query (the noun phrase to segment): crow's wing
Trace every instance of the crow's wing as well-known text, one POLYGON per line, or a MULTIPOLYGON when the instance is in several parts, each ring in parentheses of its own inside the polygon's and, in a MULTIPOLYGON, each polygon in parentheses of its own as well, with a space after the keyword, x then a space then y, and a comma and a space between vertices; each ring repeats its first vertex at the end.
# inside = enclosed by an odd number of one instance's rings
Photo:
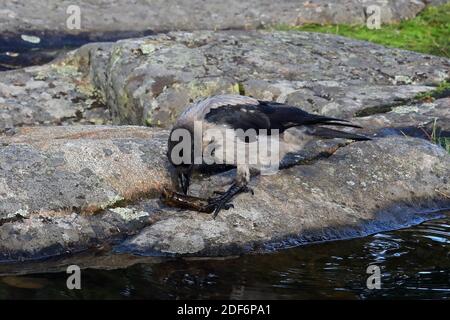
POLYGON ((257 129, 255 130, 265 129, 269 130, 273 129, 277 129, 280 133, 289 128, 297 126, 310 125, 329 125, 353 127, 360 127, 345 120, 313 114, 307 112, 299 108, 275 102, 253 100, 253 103, 247 103, 230 105, 225 103, 209 109, 204 115, 204 120, 212 124, 225 125, 230 128, 247 130, 248 129, 257 129))
POLYGON ((243 104, 241 105, 225 105, 212 109, 205 115, 204 120, 212 124, 224 125, 229 128, 234 129, 241 129, 245 131, 251 129, 259 130, 264 129, 270 130, 272 124, 269 116, 259 109, 259 104, 243 104))
POLYGON ((187 107, 177 119, 177 125, 187 125, 191 124, 195 121, 203 121, 205 117, 210 111, 218 108, 227 107, 231 107, 243 105, 255 105, 259 104, 258 100, 250 97, 245 96, 233 95, 218 95, 216 96, 208 97, 208 98, 194 102, 187 107))

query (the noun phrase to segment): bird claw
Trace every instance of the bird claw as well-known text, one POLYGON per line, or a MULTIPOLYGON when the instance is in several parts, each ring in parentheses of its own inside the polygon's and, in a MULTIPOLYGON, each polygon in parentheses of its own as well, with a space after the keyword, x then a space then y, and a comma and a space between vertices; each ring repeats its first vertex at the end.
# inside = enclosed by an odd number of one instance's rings
POLYGON ((234 204, 230 203, 226 204, 224 208, 225 210, 234 209, 235 208, 234 204))
POLYGON ((218 191, 214 191, 214 194, 219 194, 219 197, 212 197, 208 199, 208 204, 205 209, 213 214, 214 220, 222 209, 228 210, 235 207, 232 203, 229 203, 237 194, 242 193, 246 193, 248 192, 254 195, 253 189, 245 185, 241 186, 234 184, 226 192, 218 191))
MULTIPOLYGON (((228 197, 220 196, 222 197, 210 198, 208 199, 208 203, 207 210, 212 212, 214 220, 216 218, 221 209, 228 210, 234 208, 233 204, 228 202, 230 199, 228 197)), ((226 195, 225 191, 223 194, 226 195)))
POLYGON ((245 193, 251 193, 251 194, 253 197, 255 193, 254 192, 253 188, 251 188, 247 186, 244 186, 242 192, 245 193))

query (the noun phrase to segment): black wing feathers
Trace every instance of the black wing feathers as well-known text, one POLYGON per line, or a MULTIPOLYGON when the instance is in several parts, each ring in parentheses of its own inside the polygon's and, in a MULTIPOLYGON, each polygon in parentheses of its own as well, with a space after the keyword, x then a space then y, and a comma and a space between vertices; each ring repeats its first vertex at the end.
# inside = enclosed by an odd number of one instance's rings
POLYGON ((235 106, 227 105, 212 109, 205 115, 205 120, 212 123, 219 124, 225 124, 228 128, 248 130, 249 129, 265 129, 269 130, 274 129, 278 129, 280 133, 291 127, 306 125, 327 125, 351 127, 359 128, 361 127, 350 123, 348 121, 336 118, 318 115, 309 113, 299 108, 279 103, 266 101, 260 101, 259 105, 243 105, 235 106))
POLYGON ((358 141, 364 141, 371 140, 370 138, 360 135, 352 133, 336 130, 330 128, 320 127, 316 127, 308 133, 310 134, 321 138, 328 139, 337 138, 348 139, 358 141))
POLYGON ((350 123, 346 120, 330 117, 313 114, 307 112, 299 108, 277 103, 265 101, 261 101, 260 108, 264 113, 268 115, 273 125, 280 129, 284 130, 295 126, 319 124, 324 125, 345 126, 359 128, 361 127, 350 123))
POLYGON ((230 105, 212 109, 204 116, 206 121, 217 124, 224 124, 233 129, 243 129, 244 131, 250 129, 271 129, 271 120, 267 115, 259 111, 257 105, 228 106, 230 105))

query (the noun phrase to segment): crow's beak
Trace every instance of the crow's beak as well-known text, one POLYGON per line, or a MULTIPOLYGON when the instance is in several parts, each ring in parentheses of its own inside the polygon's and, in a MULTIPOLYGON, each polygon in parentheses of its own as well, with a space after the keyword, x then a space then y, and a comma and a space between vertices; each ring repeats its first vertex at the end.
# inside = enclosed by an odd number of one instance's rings
POLYGON ((190 182, 190 178, 187 174, 183 173, 179 173, 178 176, 179 181, 179 185, 180 185, 182 190, 185 195, 187 194, 190 182))

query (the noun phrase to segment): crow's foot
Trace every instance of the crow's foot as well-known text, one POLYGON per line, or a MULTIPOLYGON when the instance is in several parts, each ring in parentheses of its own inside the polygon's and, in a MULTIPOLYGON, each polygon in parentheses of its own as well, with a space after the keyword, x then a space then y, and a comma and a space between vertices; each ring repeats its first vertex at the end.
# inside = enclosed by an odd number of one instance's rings
POLYGON ((213 218, 215 219, 218 214, 222 209, 227 210, 235 207, 234 206, 233 204, 228 201, 232 200, 222 196, 220 197, 212 198, 208 199, 208 204, 204 210, 213 214, 213 218))
POLYGON ((245 189, 241 192, 244 193, 251 193, 252 197, 254 194, 254 190, 251 188, 247 186, 245 186, 245 189))
POLYGON ((213 218, 215 219, 219 212, 223 209, 227 210, 231 208, 235 208, 233 204, 229 203, 234 197, 241 193, 245 193, 249 192, 254 194, 253 190, 246 185, 241 185, 233 184, 226 192, 220 191, 216 191, 213 193, 221 195, 217 197, 212 197, 208 199, 208 204, 205 209, 213 213, 213 218))

